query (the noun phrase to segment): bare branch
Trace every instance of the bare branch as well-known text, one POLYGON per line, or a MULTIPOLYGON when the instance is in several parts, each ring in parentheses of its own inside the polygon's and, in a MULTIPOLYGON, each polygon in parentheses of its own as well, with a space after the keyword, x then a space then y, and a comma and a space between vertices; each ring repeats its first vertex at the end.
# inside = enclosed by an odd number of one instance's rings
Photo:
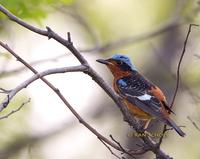
POLYGON ((9 117, 15 113, 21 110, 25 105, 29 103, 31 99, 29 97, 29 99, 21 104, 17 109, 13 110, 9 113, 3 116, 0 116, 0 120, 5 119, 9 117))
POLYGON ((9 17, 10 20, 14 21, 24 27, 27 28, 32 31, 41 35, 47 35, 48 33, 48 32, 37 28, 31 25, 26 23, 11 13, 5 8, 1 5, 0 6, 0 11, 6 15, 8 17, 9 17))
POLYGON ((67 35, 68 38, 68 42, 72 44, 70 32, 68 32, 67 35))
POLYGON ((44 36, 48 37, 48 39, 51 39, 52 38, 57 41, 61 44, 68 48, 80 62, 82 64, 88 65, 87 64, 87 62, 81 54, 79 54, 79 53, 70 42, 69 42, 54 32, 48 27, 46 27, 47 31, 45 30, 40 29, 33 26, 25 22, 11 13, 5 8, 1 5, 0 6, 0 11, 6 15, 9 19, 17 23, 25 28, 26 28, 31 31, 44 36))

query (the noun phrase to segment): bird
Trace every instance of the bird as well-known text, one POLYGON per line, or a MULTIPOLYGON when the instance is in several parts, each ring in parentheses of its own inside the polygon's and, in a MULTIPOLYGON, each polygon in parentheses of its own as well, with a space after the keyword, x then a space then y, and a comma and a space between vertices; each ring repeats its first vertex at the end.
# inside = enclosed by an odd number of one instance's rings
POLYGON ((98 62, 107 66, 110 71, 114 77, 113 82, 113 87, 115 91, 122 99, 123 103, 128 109, 133 116, 140 120, 147 121, 143 129, 147 129, 149 124, 152 119, 157 119, 163 123, 173 128, 182 138, 185 134, 179 127, 170 117, 171 113, 175 114, 171 109, 167 102, 166 98, 164 94, 160 88, 154 84, 139 72, 128 56, 119 54, 116 54, 111 57, 107 59, 101 59, 95 60, 98 62))

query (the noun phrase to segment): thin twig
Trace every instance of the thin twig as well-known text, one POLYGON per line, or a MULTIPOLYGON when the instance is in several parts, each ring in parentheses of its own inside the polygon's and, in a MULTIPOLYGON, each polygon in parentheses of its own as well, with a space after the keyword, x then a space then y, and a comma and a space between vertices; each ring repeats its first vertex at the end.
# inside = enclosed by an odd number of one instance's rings
POLYGON ((109 135, 112 140, 120 147, 122 147, 120 148, 124 151, 126 151, 118 141, 114 139, 114 138, 111 134, 109 135))
POLYGON ((187 118, 193 125, 199 132, 200 130, 200 129, 198 125, 190 118, 192 117, 187 116, 187 118))
POLYGON ((102 143, 110 152, 110 153, 116 157, 116 158, 121 159, 123 158, 120 157, 112 151, 112 149, 100 138, 98 138, 102 143))
POLYGON ((184 56, 188 40, 191 30, 192 27, 195 26, 200 26, 196 24, 190 24, 189 27, 186 37, 184 43, 183 49, 181 54, 180 59, 178 64, 176 78, 177 76, 175 91, 174 89, 174 94, 170 107, 171 108, 173 107, 177 93, 178 91, 180 79, 180 68, 182 60, 184 56))
MULTIPOLYGON (((166 128, 166 132, 167 131, 173 130, 172 126, 171 128, 166 128)), ((187 126, 178 126, 181 128, 185 128, 187 126)))
POLYGON ((0 117, 0 120, 5 119, 9 117, 15 113, 21 110, 25 105, 31 101, 30 97, 27 101, 22 103, 17 109, 13 110, 9 113, 5 115, 0 117))
POLYGON ((162 133, 162 135, 159 139, 158 143, 157 144, 159 148, 163 140, 165 134, 167 130, 167 125, 164 125, 162 133))
MULTIPOLYGON (((182 88, 187 91, 187 92, 195 103, 196 104, 200 102, 200 97, 197 93, 192 90, 186 82, 180 80, 179 86, 180 85, 182 85, 182 88)), ((166 71, 169 72, 169 73, 173 79, 174 78, 176 81, 176 73, 173 73, 171 70, 169 65, 167 61, 158 54, 157 51, 153 46, 152 44, 152 46, 154 50, 154 53, 157 55, 154 57, 158 58, 158 60, 160 63, 161 64, 165 67, 166 71)))
MULTIPOLYGON (((174 104, 176 97, 179 87, 180 79, 180 69, 181 63, 183 59, 185 52, 187 44, 191 30, 193 26, 200 26, 196 24, 190 24, 189 27, 184 43, 182 52, 178 63, 176 77, 176 86, 174 91, 174 95, 171 103, 170 108, 172 108, 174 104)), ((157 145, 159 148, 163 140, 164 134, 166 133, 167 129, 167 125, 164 125, 162 133, 162 135, 159 140, 157 144, 157 145)))
POLYGON ((124 148, 122 146, 118 141, 114 139, 114 138, 111 134, 109 135, 112 140, 121 148, 122 152, 123 155, 124 153, 128 155, 132 158, 136 159, 137 158, 133 155, 137 155, 135 154, 130 153, 130 151, 132 152, 132 150, 131 150, 128 151, 124 148))
POLYGON ((2 93, 7 94, 11 92, 13 90, 7 90, 3 88, 0 88, 0 93, 2 93))

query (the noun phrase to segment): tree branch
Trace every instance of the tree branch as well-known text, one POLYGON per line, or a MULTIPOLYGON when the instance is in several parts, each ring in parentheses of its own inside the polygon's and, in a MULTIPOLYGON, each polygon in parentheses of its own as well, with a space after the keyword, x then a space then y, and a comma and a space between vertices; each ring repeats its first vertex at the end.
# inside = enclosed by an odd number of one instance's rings
POLYGON ((0 6, 0 11, 6 15, 9 19, 17 23, 25 28, 26 28, 31 31, 44 36, 48 37, 48 39, 51 39, 52 38, 61 44, 69 49, 80 62, 82 64, 88 65, 87 64, 87 62, 79 52, 75 49, 71 43, 60 36, 53 31, 48 27, 46 27, 47 31, 45 30, 40 29, 33 26, 23 21, 19 18, 14 15, 1 5, 0 6))

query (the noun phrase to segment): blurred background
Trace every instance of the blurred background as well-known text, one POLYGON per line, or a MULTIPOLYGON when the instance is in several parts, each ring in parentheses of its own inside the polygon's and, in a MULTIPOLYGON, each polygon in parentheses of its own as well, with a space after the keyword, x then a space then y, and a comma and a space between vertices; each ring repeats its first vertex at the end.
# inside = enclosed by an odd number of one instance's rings
MULTIPOLYGON (((75 46, 95 69, 112 86, 112 77, 105 67, 95 62, 99 58, 107 58, 116 53, 125 54, 129 56, 142 74, 161 87, 166 94, 169 103, 171 103, 175 87, 177 66, 182 50, 188 27, 190 23, 200 24, 200 2, 196 0, 170 0, 166 1, 156 0, 108 0, 0 0, 0 3, 14 14, 29 23, 43 29, 48 26, 63 37, 67 37, 67 32, 71 33, 72 40, 75 46)), ((106 159, 115 158, 101 142, 87 129, 79 123, 67 108, 53 92, 42 82, 38 80, 33 83, 14 97, 7 108, 0 113, 1 117, 16 109, 24 102, 31 98, 31 102, 27 104, 19 111, 7 118, 0 120, 0 159, 56 159, 80 159, 85 158, 106 159)), ((185 138, 179 137, 175 131, 168 131, 161 146, 166 153, 177 159, 200 159, 200 96, 199 92, 200 86, 200 28, 195 26, 192 30, 181 67, 181 82, 174 108, 175 114, 171 116, 179 125, 184 126, 183 130, 187 134, 185 138)), ((110 134, 126 148, 137 148, 136 143, 138 139, 132 136, 133 130, 123 120, 121 113, 113 102, 97 84, 88 76, 82 73, 67 73, 52 75, 47 77, 64 95, 69 102, 88 123, 105 136, 109 138, 110 134)), ((65 47, 54 41, 34 33, 10 21, 7 17, 0 13, 0 40, 7 43, 11 48, 39 71, 43 71, 52 68, 79 65, 78 61, 65 47)), ((32 76, 33 74, 7 52, 0 47, 0 88, 11 90, 32 76)), ((163 125, 158 122, 153 122, 149 131, 159 133, 163 125)), ((150 159, 155 157, 150 152, 136 158, 150 159)), ((1 102, 7 95, 0 93, 1 102)))

